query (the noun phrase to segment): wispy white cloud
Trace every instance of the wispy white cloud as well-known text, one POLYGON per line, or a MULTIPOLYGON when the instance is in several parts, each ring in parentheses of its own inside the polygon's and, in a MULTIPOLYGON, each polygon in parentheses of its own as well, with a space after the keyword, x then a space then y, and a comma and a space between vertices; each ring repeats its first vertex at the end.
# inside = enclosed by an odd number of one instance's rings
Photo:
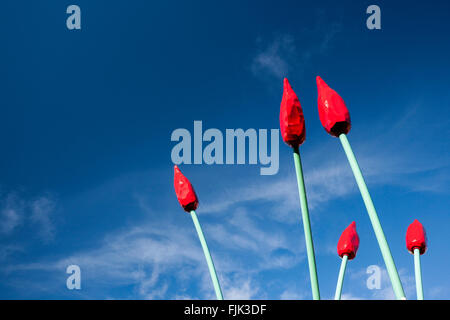
POLYGON ((360 296, 355 295, 347 293, 343 293, 341 296, 341 300, 364 300, 367 299, 360 296))
MULTIPOLYGON (((366 283, 369 276, 366 272, 366 269, 362 269, 355 271, 349 270, 347 276, 353 284, 348 291, 342 294, 342 299, 353 300, 361 300, 365 299, 380 300, 394 300, 396 299, 389 276, 385 267, 379 266, 381 272, 380 275, 380 289, 366 289, 366 283), (353 291, 357 291, 359 293, 354 293, 353 291), (366 290, 361 290, 363 288, 366 290)), ((402 269, 398 269, 399 275, 405 294, 408 299, 413 299, 415 296, 415 281, 414 276, 409 273, 406 269, 400 268, 402 269)))
MULTIPOLYGON (((75 264, 80 266, 84 281, 96 287, 130 285, 135 287, 134 296, 145 299, 170 299, 186 297, 200 299, 214 299, 214 293, 203 253, 189 216, 185 216, 183 221, 189 225, 164 219, 154 219, 144 224, 125 230, 120 230, 106 236, 97 248, 82 251, 58 260, 44 260, 33 263, 11 265, 3 268, 3 272, 13 274, 28 271, 44 272, 55 275, 62 272, 68 265, 75 264), (191 286, 198 286, 198 296, 193 296, 185 291, 191 286)), ((226 299, 242 299, 264 297, 264 292, 259 291, 259 283, 254 279, 263 270, 275 270, 279 268, 289 268, 303 260, 300 249, 289 248, 288 239, 279 231, 265 230, 253 222, 244 211, 237 211, 232 217, 219 224, 205 222, 203 226, 211 248, 215 248, 212 253, 226 299), (220 250, 220 255, 214 254, 220 250)), ((148 207, 144 205, 141 209, 147 211, 148 207)), ((140 202, 145 203, 141 197, 140 202)))
POLYGON ((42 196, 37 199, 31 202, 30 205, 31 213, 30 217, 31 221, 39 226, 38 231, 39 235, 44 239, 48 241, 53 239, 55 231, 53 222, 52 221, 52 215, 55 209, 55 201, 50 198, 46 196, 42 196))
POLYGON ((428 289, 426 288, 423 290, 425 290, 424 294, 427 299, 438 299, 436 300, 443 299, 448 300, 450 295, 449 293, 450 291, 448 287, 442 286, 434 286, 428 289))
POLYGON ((7 244, 0 246, 0 261, 1 261, 16 253, 20 253, 24 251, 24 249, 22 246, 15 244, 7 244))
POLYGON ((264 74, 268 74, 277 78, 280 79, 286 76, 289 70, 289 60, 291 60, 296 50, 293 37, 289 35, 285 35, 277 37, 255 56, 251 66, 252 71, 255 75, 264 74))
POLYGON ((303 250, 301 246, 293 246, 292 240, 286 232, 283 232, 283 227, 274 225, 269 229, 257 224, 258 219, 248 213, 245 209, 238 207, 231 215, 218 223, 207 225, 207 229, 210 239, 230 251, 231 255, 235 256, 239 252, 245 252, 244 258, 246 261, 248 270, 241 270, 240 267, 236 268, 236 258, 231 265, 228 260, 222 262, 222 270, 232 272, 241 271, 246 275, 256 274, 264 270, 279 269, 285 269, 293 267, 303 259, 303 250), (249 258, 255 262, 249 264, 249 258))
MULTIPOLYGON (((232 196, 226 197, 213 196, 209 197, 215 201, 210 203, 206 198, 202 204, 202 211, 204 214, 225 212, 231 208, 241 205, 251 204, 255 202, 272 204, 266 208, 272 212, 268 217, 281 222, 292 223, 298 223, 297 215, 291 213, 298 213, 299 201, 295 176, 283 173, 262 184, 259 179, 252 179, 247 180, 245 185, 238 186, 234 186, 232 192, 232 196)), ((343 181, 352 181, 353 177, 347 162, 331 158, 327 161, 317 162, 312 158, 312 162, 321 164, 313 167, 309 166, 308 170, 304 172, 308 199, 308 204, 310 209, 315 209, 320 205, 334 199, 343 197, 357 191, 356 186, 352 183, 343 183, 343 181)), ((321 153, 326 153, 326 147, 323 147, 321 153)))
POLYGON ((0 234, 8 235, 15 231, 23 222, 24 208, 24 203, 15 193, 9 193, 2 201, 2 207, 0 213, 0 234))
POLYGON ((306 297, 308 296, 301 291, 292 289, 288 289, 284 291, 283 291, 279 298, 282 300, 302 300, 308 298, 306 297))
POLYGON ((31 227, 35 228, 41 239, 48 241, 52 239, 55 231, 52 216, 54 213, 56 202, 51 196, 40 196, 34 200, 30 200, 15 192, 10 192, 1 200, 0 217, 0 234, 7 236, 11 235, 21 227, 28 224, 31 227))
POLYGON ((144 297, 160 298, 164 296, 166 290, 161 289, 167 286, 162 277, 171 273, 182 283, 192 277, 198 277, 203 270, 197 266, 203 266, 204 258, 198 244, 189 232, 185 232, 182 228, 160 222, 141 226, 107 235, 99 246, 95 249, 88 250, 73 254, 68 257, 57 260, 42 261, 26 264, 10 265, 2 270, 6 272, 17 272, 34 270, 53 273, 64 272, 67 266, 73 264, 80 266, 83 275, 83 281, 94 283, 100 287, 113 282, 115 286, 126 285, 136 285, 137 296, 144 297))
POLYGON ((257 43, 261 46, 254 57, 250 68, 255 76, 268 76, 279 80, 286 76, 293 70, 300 72, 311 62, 312 57, 324 55, 331 49, 333 41, 337 34, 342 31, 343 26, 340 21, 328 21, 322 12, 316 12, 316 23, 311 27, 304 29, 302 33, 304 37, 296 38, 289 34, 276 35, 272 40, 258 38, 257 43), (307 43, 307 47, 303 46, 307 43))
POLYGON ((230 300, 249 300, 254 299, 259 290, 259 287, 249 279, 245 280, 240 280, 233 283, 236 285, 228 286, 227 287, 227 299, 230 300))

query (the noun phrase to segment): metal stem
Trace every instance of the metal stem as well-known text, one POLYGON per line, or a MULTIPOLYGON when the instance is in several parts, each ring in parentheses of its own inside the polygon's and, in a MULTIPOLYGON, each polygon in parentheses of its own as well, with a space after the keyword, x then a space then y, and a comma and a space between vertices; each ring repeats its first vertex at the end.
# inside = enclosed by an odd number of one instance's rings
POLYGON ((343 284, 344 276, 348 259, 348 256, 346 255, 345 254, 342 258, 341 266, 340 268, 337 285, 335 295, 335 300, 339 300, 341 299, 341 295, 343 284))
POLYGON ((223 300, 223 297, 221 289, 216 272, 213 261, 210 253, 201 227, 195 211, 193 209, 190 213, 200 240, 203 250, 207 263, 211 277, 215 291, 218 300, 223 300))
POLYGON ((415 272, 416 288, 417 296, 417 300, 424 300, 422 282, 421 267, 420 256, 420 252, 418 248, 414 248, 414 258, 415 272))
POLYGON ((357 161, 354 155, 346 135, 342 133, 339 137, 349 162, 354 175, 365 205, 378 242, 393 288, 395 294, 398 299, 406 299, 402 285, 392 256, 386 239, 377 214, 357 161))
POLYGON ((296 174, 297 178, 300 201, 305 238, 310 276, 312 290, 313 300, 320 300, 320 295, 315 258, 314 249, 312 235, 309 216, 309 212, 307 203, 306 192, 304 182, 301 160, 298 147, 294 147, 293 151, 296 174))

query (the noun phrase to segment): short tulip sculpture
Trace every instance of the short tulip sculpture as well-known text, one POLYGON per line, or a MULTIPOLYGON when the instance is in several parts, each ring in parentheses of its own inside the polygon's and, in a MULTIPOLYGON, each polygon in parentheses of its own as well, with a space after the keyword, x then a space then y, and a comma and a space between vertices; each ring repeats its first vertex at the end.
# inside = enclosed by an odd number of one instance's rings
POLYGON ((341 300, 341 295, 344 277, 347 261, 355 258, 359 245, 359 237, 356 231, 356 225, 354 220, 343 232, 338 242, 337 249, 338 254, 342 259, 335 295, 335 300, 341 300))
POLYGON ((294 160, 297 178, 300 201, 306 244, 312 292, 314 300, 319 300, 320 297, 315 259, 313 242, 310 223, 309 214, 301 161, 299 150, 299 146, 305 141, 305 123, 303 114, 299 100, 296 94, 293 90, 288 80, 285 77, 283 94, 280 109, 280 126, 282 137, 285 143, 293 148, 294 160))
POLYGON ((214 265, 213 261, 206 242, 203 232, 195 211, 198 206, 198 199, 196 194, 191 184, 188 179, 184 176, 176 165, 174 167, 174 186, 176 195, 179 202, 185 211, 190 213, 200 240, 202 246, 209 270, 212 280, 216 295, 218 300, 223 300, 223 296, 214 265))
POLYGON ((318 107, 320 120, 326 131, 332 136, 339 137, 351 167, 364 202, 383 256, 392 285, 397 299, 405 299, 404 291, 392 256, 386 239, 377 214, 362 174, 356 159, 354 155, 346 135, 350 131, 351 125, 350 116, 343 99, 318 76, 317 78, 318 96, 318 107))
POLYGON ((416 284, 417 300, 424 300, 422 283, 421 270, 420 256, 426 252, 427 248, 427 239, 425 230, 420 222, 416 219, 413 223, 409 225, 406 235, 406 245, 409 252, 414 255, 415 275, 416 284))

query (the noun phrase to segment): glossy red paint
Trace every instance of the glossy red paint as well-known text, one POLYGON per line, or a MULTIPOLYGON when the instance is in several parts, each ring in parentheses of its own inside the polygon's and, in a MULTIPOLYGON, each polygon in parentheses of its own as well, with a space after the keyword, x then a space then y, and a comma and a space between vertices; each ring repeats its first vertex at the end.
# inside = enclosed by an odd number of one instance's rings
POLYGON ((185 211, 189 212, 197 209, 198 205, 198 199, 193 187, 189 181, 181 172, 176 164, 174 167, 174 186, 176 195, 179 202, 185 211))
POLYGON ((427 239, 425 230, 422 224, 416 219, 415 219, 413 223, 409 225, 406 235, 406 244, 407 248, 413 255, 414 249, 418 248, 421 255, 425 253, 427 249, 427 239))
POLYGON ((354 220, 343 232, 338 242, 337 249, 338 254, 341 258, 345 255, 347 255, 349 260, 355 258, 357 251, 359 247, 359 237, 356 230, 356 225, 354 220))
POLYGON ((342 97, 325 83, 320 76, 316 77, 318 92, 318 108, 320 121, 327 132, 332 135, 338 137, 341 133, 347 134, 351 128, 351 121, 349 112, 342 97))
POLYGON ((303 143, 305 139, 305 122, 300 102, 296 94, 292 88, 287 78, 284 78, 284 86, 282 99, 280 109, 280 128, 282 137, 285 143, 292 147, 297 147, 303 143))

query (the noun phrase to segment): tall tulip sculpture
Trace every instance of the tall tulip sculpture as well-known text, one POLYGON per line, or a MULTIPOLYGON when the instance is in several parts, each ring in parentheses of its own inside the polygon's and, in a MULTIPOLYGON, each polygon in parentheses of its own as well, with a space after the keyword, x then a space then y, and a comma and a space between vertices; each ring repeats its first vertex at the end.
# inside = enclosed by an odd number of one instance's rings
POLYGON ((422 283, 421 270, 420 256, 426 252, 427 248, 427 239, 425 230, 422 224, 416 219, 413 223, 409 225, 406 235, 406 245, 409 252, 414 255, 415 275, 416 284, 417 300, 424 300, 422 283))
POLYGON ((280 109, 280 128, 283 140, 287 144, 293 149, 294 160, 298 185, 302 215, 306 244, 310 277, 311 282, 313 299, 318 301, 320 297, 313 242, 309 214, 300 155, 299 150, 299 146, 305 141, 305 123, 302 109, 298 98, 296 94, 293 90, 288 80, 285 77, 283 94, 280 109))
POLYGON ((343 231, 338 242, 337 249, 338 254, 342 259, 338 279, 335 295, 335 300, 341 300, 341 295, 344 277, 347 261, 355 258, 359 245, 359 237, 356 231, 356 225, 354 221, 343 231))
POLYGON ((397 270, 386 239, 377 214, 362 174, 359 166, 350 145, 346 135, 350 131, 351 125, 350 116, 343 99, 318 76, 317 78, 318 96, 318 107, 320 120, 326 131, 331 135, 339 138, 346 154, 360 191, 376 236, 395 294, 398 299, 405 299, 405 295, 403 289, 397 270))
POLYGON ((198 206, 198 199, 196 194, 191 184, 188 179, 184 176, 176 165, 174 167, 174 186, 176 195, 178 200, 180 204, 186 212, 190 213, 200 240, 207 263, 213 284, 218 301, 219 300, 223 300, 223 296, 214 265, 211 255, 200 224, 195 211, 198 206))

